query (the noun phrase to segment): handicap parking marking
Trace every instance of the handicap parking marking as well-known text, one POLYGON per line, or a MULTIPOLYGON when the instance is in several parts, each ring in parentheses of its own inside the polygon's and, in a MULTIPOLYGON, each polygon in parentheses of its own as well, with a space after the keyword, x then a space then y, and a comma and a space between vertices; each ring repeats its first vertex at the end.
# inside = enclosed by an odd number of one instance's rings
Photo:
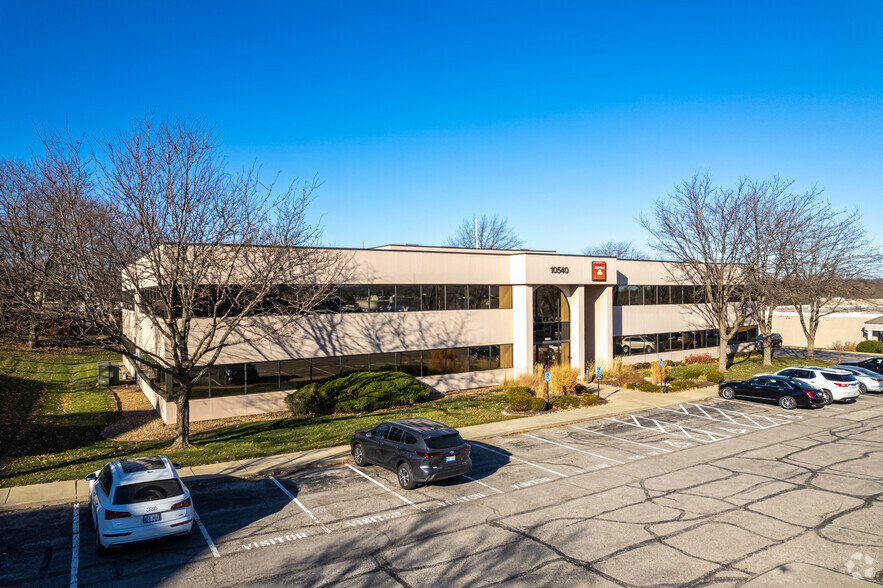
POLYGON ((73 508, 72 539, 72 552, 70 574, 70 588, 76 588, 78 584, 79 551, 80 537, 79 510, 79 503, 74 503, 73 508))
MULTIPOLYGON (((763 403, 754 403, 737 399, 728 400, 724 399, 716 399, 711 402, 720 403, 725 403, 728 405, 735 404, 752 407, 757 410, 771 409, 775 410, 779 409, 778 405, 763 403)), ((804 418, 802 415, 790 413, 771 413, 773 417, 779 418, 783 418, 790 421, 793 420, 800 420, 804 418)), ((751 416, 756 417, 764 415, 761 413, 752 413, 751 416)))
POLYGON ((564 478, 571 477, 566 474, 561 473, 539 465, 535 464, 506 453, 493 449, 475 441, 469 441, 474 446, 507 458, 542 470, 564 478))
POLYGON ((720 408, 715 406, 692 403, 679 404, 677 408, 659 407, 659 410, 681 415, 713 421, 727 424, 731 428, 725 428, 721 430, 737 433, 746 433, 745 427, 753 429, 767 429, 787 424, 791 420, 780 421, 768 416, 758 414, 752 415, 738 411, 720 408))
POLYGON ((615 459, 607 457, 577 448, 569 445, 546 439, 530 434, 524 432, 523 436, 554 445, 595 457, 619 464, 624 464, 625 462, 615 459))
POLYGON ((628 414, 621 418, 615 417, 607 417, 606 420, 628 425, 665 434, 677 436, 704 443, 710 443, 726 439, 731 438, 731 435, 698 429, 647 417, 632 414, 628 414))
POLYGON ((621 441, 646 447, 656 451, 667 453, 672 451, 669 449, 657 447, 649 444, 628 439, 604 433, 594 430, 581 427, 575 425, 571 425, 572 428, 588 433, 610 438, 621 441))
POLYGON ((215 558, 220 558, 220 554, 217 548, 211 538, 202 521, 197 513, 195 509, 193 511, 194 519, 212 553, 215 558))
POLYGON ((389 488, 384 484, 352 466, 353 465, 346 463, 345 466, 369 481, 379 486, 391 494, 399 498, 399 499, 420 511, 424 511, 424 509, 407 498, 389 488))
POLYGON ((468 475, 463 475, 463 477, 473 482, 477 483, 494 491, 503 495, 505 492, 494 487, 486 483, 476 479, 468 475))
POLYGON ((312 521, 316 524, 326 533, 331 533, 331 529, 327 527, 297 498, 288 491, 274 476, 270 476, 269 478, 300 508, 305 512, 312 521))

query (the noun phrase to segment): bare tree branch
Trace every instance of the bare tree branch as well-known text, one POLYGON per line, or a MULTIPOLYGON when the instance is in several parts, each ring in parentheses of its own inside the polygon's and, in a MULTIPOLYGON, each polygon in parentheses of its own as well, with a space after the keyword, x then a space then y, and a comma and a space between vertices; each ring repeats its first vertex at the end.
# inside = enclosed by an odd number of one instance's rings
POLYGON ((633 241, 614 241, 610 240, 598 245, 588 246, 582 250, 582 255, 593 256, 615 257, 619 259, 642 260, 646 260, 651 259, 649 255, 634 246, 633 241))
POLYGON ((476 248, 476 241, 479 249, 517 249, 524 245, 524 241, 518 238, 513 229, 509 227, 507 218, 500 218, 496 213, 492 216, 484 215, 477 217, 477 237, 476 232, 475 219, 464 219, 454 235, 447 240, 446 246, 469 248, 476 248))

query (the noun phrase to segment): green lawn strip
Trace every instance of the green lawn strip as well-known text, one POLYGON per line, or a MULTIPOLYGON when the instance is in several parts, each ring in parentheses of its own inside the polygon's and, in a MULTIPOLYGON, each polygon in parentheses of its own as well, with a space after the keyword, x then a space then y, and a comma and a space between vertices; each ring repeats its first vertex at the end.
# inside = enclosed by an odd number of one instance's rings
MULTIPOLYGON (((746 380, 759 373, 774 372, 792 366, 801 365, 824 366, 834 366, 834 362, 815 360, 809 360, 791 357, 777 356, 772 356, 772 366, 764 366, 762 356, 753 353, 750 357, 734 359, 728 370, 724 374, 724 380, 746 380)), ((699 369, 704 374, 711 370, 717 370, 717 362, 704 364, 696 364, 681 366, 671 366, 666 368, 666 376, 673 380, 682 379, 684 372, 689 369, 699 369)), ((651 373, 650 369, 638 370, 641 375, 649 377, 651 373)))
POLYGON ((431 401, 418 405, 391 409, 361 415, 336 415, 313 417, 296 417, 240 424, 192 435, 193 449, 174 452, 168 451, 169 441, 134 443, 115 442, 103 439, 65 451, 16 457, 0 469, 0 487, 4 487, 80 478, 104 465, 108 461, 128 456, 162 454, 185 466, 201 465, 347 444, 355 429, 374 426, 386 420, 419 416, 441 421, 454 427, 460 427, 522 417, 501 414, 509 402, 504 394, 481 394, 472 396, 431 401))

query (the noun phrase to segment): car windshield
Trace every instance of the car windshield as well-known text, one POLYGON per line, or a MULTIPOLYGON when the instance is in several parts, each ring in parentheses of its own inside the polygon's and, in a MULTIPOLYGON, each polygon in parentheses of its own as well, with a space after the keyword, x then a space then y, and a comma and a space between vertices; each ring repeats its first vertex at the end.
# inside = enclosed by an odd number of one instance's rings
POLYGON ((851 382, 856 381, 855 376, 850 374, 840 374, 824 372, 821 372, 823 376, 826 380, 837 382, 851 382))
POLYGON ((445 435, 425 438, 425 443, 428 448, 433 449, 446 449, 456 447, 465 443, 459 434, 451 434, 449 435, 445 435))
POLYGON ((183 495, 183 489, 178 479, 166 479, 119 486, 116 491, 113 502, 116 505, 121 505, 161 500, 178 496, 183 495))

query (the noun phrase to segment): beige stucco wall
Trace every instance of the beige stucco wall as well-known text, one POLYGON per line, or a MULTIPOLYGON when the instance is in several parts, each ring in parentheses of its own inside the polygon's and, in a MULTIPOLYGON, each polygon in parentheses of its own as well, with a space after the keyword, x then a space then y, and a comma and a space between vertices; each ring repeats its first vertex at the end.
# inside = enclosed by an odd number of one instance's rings
MULTIPOLYGON (((821 318, 815 340, 815 346, 819 348, 832 348, 836 342, 855 344, 863 340, 862 329, 866 321, 880 316, 879 312, 872 313, 835 313, 821 318)), ((772 330, 782 335, 784 345, 797 346, 806 346, 806 337, 801 326, 799 317, 796 312, 776 311, 773 318, 772 330)))

